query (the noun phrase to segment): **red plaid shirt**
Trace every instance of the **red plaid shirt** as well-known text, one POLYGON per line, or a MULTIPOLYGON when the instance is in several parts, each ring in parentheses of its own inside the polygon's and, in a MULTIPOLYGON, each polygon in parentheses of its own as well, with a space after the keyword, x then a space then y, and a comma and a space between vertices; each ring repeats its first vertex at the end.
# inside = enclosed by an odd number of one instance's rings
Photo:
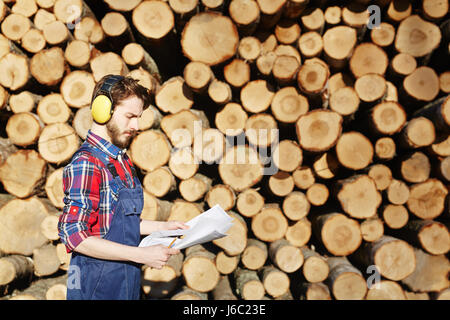
MULTIPOLYGON (((71 252, 80 243, 89 236, 103 236, 108 232, 112 219, 117 198, 115 194, 111 192, 110 183, 113 178, 101 161, 93 155, 82 151, 79 156, 75 157, 64 169, 63 173, 64 201, 65 205, 58 224, 59 235, 62 243, 66 245, 67 252, 71 252)), ((133 187, 132 164, 124 149, 118 147, 89 131, 86 140, 90 144, 103 152, 107 163, 113 163, 117 173, 126 186, 133 187)))

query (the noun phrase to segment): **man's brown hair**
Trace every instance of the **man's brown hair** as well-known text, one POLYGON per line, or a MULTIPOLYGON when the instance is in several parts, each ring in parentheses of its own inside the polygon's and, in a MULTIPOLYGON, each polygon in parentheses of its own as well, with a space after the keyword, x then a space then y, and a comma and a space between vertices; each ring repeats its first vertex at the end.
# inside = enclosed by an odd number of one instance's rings
MULTIPOLYGON (((138 83, 138 81, 130 77, 124 77, 123 79, 115 83, 112 87, 110 92, 113 103, 113 110, 117 104, 131 96, 135 96, 143 101, 143 107, 144 111, 151 103, 151 98, 150 91, 138 83)), ((105 81, 110 75, 106 75, 100 79, 95 86, 93 91, 92 100, 98 95, 101 87, 105 81)))

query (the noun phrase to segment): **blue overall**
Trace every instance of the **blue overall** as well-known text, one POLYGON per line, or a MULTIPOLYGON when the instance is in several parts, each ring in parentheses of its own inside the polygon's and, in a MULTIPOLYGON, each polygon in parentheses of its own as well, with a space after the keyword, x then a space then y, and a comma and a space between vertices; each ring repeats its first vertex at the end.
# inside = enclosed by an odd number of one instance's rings
MULTIPOLYGON (((137 300, 140 296, 140 284, 141 270, 139 265, 131 262, 103 260, 91 257, 73 251, 70 266, 76 266, 79 270, 80 279, 78 287, 71 288, 68 283, 67 300, 137 300)), ((106 163, 105 155, 99 150, 89 146, 86 141, 77 152, 74 157, 82 151, 87 151, 93 153, 100 160, 104 163, 114 178, 110 184, 113 193, 118 194, 118 199, 114 211, 110 227, 107 233, 103 238, 117 243, 132 246, 138 246, 140 241, 140 214, 143 208, 143 189, 133 167, 134 188, 127 187, 120 178, 114 167, 111 163, 106 163)))

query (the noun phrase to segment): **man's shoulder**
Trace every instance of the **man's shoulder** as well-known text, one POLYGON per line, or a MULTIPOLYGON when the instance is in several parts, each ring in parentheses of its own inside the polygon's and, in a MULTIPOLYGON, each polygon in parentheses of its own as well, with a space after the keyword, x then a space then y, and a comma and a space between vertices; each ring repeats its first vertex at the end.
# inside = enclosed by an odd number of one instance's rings
POLYGON ((99 159, 98 155, 89 148, 80 148, 73 156, 71 160, 65 167, 65 168, 76 167, 96 167, 100 169, 104 168, 105 166, 101 160, 99 159))

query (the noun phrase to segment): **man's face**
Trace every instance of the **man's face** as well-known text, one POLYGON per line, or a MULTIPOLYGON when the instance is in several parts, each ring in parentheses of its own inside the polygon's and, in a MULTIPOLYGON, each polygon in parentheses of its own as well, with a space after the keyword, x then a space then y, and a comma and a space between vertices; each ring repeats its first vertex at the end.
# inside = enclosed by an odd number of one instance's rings
POLYGON ((111 119, 106 126, 112 143, 120 148, 127 148, 134 136, 136 136, 138 129, 138 118, 142 115, 143 109, 143 101, 135 96, 130 96, 116 105, 111 119))

